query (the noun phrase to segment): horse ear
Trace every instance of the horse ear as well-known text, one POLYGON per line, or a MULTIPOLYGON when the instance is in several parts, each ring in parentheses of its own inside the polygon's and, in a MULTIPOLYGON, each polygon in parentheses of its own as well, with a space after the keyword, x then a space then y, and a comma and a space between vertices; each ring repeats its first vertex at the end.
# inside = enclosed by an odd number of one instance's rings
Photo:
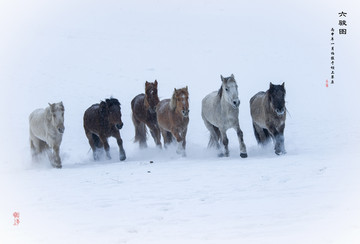
POLYGON ((273 89, 274 85, 273 86, 272 82, 270 82, 270 89, 273 89))
POLYGON ((282 85, 283 88, 285 88, 285 82, 283 82, 282 85))
POLYGON ((156 79, 154 83, 156 87, 158 84, 157 80, 156 79))
POLYGON ((186 86, 186 90, 188 93, 188 86, 186 86))
POLYGON ((223 76, 221 75, 220 75, 222 83, 223 82, 225 82, 225 80, 223 76))
POLYGON ((101 101, 100 104, 100 110, 101 112, 105 112, 107 109, 107 103, 103 101, 101 101))
POLYGON ((51 104, 52 103, 47 103, 49 104, 51 113, 55 112, 54 111, 55 105, 55 103, 51 104))
POLYGON ((145 84, 147 86, 149 83, 147 80, 145 84))
POLYGON ((65 110, 64 107, 62 100, 60 103, 61 109, 63 112, 65 110))
POLYGON ((234 75, 232 74, 231 75, 231 76, 234 80, 234 75))

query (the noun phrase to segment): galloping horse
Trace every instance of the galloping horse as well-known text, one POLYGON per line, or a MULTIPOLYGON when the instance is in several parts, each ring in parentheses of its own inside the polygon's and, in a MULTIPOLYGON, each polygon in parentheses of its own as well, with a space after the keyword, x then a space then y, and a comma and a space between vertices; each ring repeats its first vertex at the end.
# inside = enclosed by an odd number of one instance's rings
POLYGON ((48 155, 50 162, 52 166, 58 168, 62 168, 61 159, 59 155, 59 150, 65 128, 64 125, 64 107, 62 102, 50 104, 46 109, 38 109, 32 112, 29 117, 30 131, 30 144, 32 153, 33 161, 41 153, 45 151, 48 155))
POLYGON ((265 92, 259 92, 250 99, 250 106, 251 114, 253 125, 254 133, 258 144, 263 145, 267 144, 270 140, 270 136, 272 138, 275 144, 275 152, 277 155, 286 154, 284 143, 284 132, 286 116, 285 98, 286 92, 284 83, 281 85, 273 85, 270 81, 270 88, 265 92))
POLYGON ((123 142, 121 138, 119 130, 123 127, 123 123, 121 117, 120 104, 118 100, 114 98, 110 98, 103 101, 99 104, 95 104, 88 108, 85 112, 83 117, 85 133, 88 139, 93 152, 93 157, 95 161, 99 160, 98 149, 104 148, 108 159, 111 159, 110 152, 109 153, 110 148, 108 143, 107 138, 111 136, 116 138, 120 153, 120 161, 126 160, 126 155, 123 146, 123 142))
POLYGON ((224 78, 221 74, 221 79, 222 83, 220 89, 209 94, 202 100, 202 117, 207 128, 210 132, 210 140, 208 146, 210 147, 215 146, 219 151, 220 147, 219 140, 221 139, 225 148, 225 152, 220 151, 219 155, 220 157, 224 156, 229 157, 228 142, 226 132, 229 128, 233 128, 236 130, 240 146, 240 157, 245 158, 247 157, 246 147, 243 138, 243 133, 239 125, 239 109, 240 101, 238 97, 237 83, 236 82, 233 73, 230 77, 224 78))
POLYGON ((135 127, 135 142, 139 141, 140 148, 147 148, 146 137, 146 126, 149 127, 152 136, 157 146, 161 147, 161 142, 160 129, 157 122, 156 107, 159 101, 157 90, 158 83, 156 79, 154 83, 148 82, 146 80, 145 87, 145 94, 143 93, 136 96, 131 102, 132 113, 132 117, 133 123, 135 127))
POLYGON ((164 139, 164 145, 165 147, 171 143, 173 139, 173 135, 177 139, 178 145, 177 153, 182 154, 182 156, 186 156, 185 150, 186 144, 186 138, 187 128, 189 121, 189 108, 188 97, 189 99, 188 87, 180 89, 174 89, 174 91, 171 99, 165 99, 160 101, 156 109, 158 124, 160 128, 162 135, 164 139))

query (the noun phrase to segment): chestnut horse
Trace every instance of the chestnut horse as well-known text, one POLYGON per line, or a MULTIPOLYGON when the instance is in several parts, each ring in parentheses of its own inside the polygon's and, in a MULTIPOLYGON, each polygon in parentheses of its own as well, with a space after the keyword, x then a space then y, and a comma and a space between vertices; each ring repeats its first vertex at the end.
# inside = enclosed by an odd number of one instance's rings
POLYGON ((157 146, 161 147, 161 142, 160 129, 157 122, 156 107, 159 102, 157 87, 158 83, 156 79, 154 83, 148 82, 146 80, 145 87, 145 94, 143 93, 138 95, 131 101, 132 117, 133 123, 135 127, 135 142, 139 142, 140 148, 146 148, 147 146, 146 139, 147 141, 147 136, 146 125, 150 130, 150 132, 157 146))
POLYGON ((160 101, 156 109, 158 125, 159 125, 162 135, 164 139, 164 145, 165 147, 171 143, 174 135, 178 143, 177 153, 182 154, 182 156, 186 156, 185 150, 186 144, 186 138, 187 128, 189 121, 189 106, 188 99, 189 95, 188 91, 188 87, 180 89, 174 89, 174 91, 171 99, 165 99, 160 101))
POLYGON ((99 159, 98 150, 104 148, 106 152, 106 158, 111 159, 109 150, 110 148, 108 143, 107 138, 111 136, 117 139, 117 143, 119 147, 120 155, 120 160, 122 161, 126 159, 125 152, 123 146, 123 142, 121 138, 119 130, 123 127, 123 123, 121 117, 120 104, 118 100, 114 98, 110 98, 103 101, 99 104, 95 104, 90 107, 85 111, 83 120, 85 132, 88 139, 93 152, 93 157, 95 161, 99 159))

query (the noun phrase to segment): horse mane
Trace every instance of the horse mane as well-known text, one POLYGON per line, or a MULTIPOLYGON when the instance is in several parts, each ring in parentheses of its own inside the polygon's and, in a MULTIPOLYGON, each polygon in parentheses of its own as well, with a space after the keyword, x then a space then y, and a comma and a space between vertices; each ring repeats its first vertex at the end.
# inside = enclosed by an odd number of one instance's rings
POLYGON ((110 107, 114 105, 118 105, 119 106, 121 105, 119 101, 117 99, 110 97, 110 99, 106 99, 105 101, 108 107, 110 107))
POLYGON ((170 108, 171 110, 175 110, 176 108, 176 90, 174 90, 172 97, 170 101, 170 108))
POLYGON ((218 94, 217 94, 221 99, 222 95, 223 91, 222 92, 223 88, 222 90, 222 84, 219 90, 218 89, 218 94))
POLYGON ((49 107, 45 108, 45 116, 48 121, 51 121, 52 117, 51 110, 51 104, 49 107))

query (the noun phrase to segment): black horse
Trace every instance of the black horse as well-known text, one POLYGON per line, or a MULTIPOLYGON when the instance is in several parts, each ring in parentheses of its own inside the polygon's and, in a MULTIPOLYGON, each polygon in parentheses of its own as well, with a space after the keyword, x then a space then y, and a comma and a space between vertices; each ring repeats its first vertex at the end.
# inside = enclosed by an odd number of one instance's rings
POLYGON ((281 85, 274 85, 270 82, 270 87, 268 91, 264 92, 260 92, 253 96, 250 100, 250 107, 255 137, 256 137, 258 144, 264 145, 268 143, 271 137, 275 143, 275 153, 278 155, 285 154, 286 152, 284 144, 284 134, 286 115, 285 98, 286 92, 284 83, 281 85))
POLYGON ((95 104, 90 107, 85 111, 83 121, 84 119, 84 127, 86 135, 88 139, 93 152, 93 156, 95 161, 99 159, 98 150, 104 148, 106 152, 106 157, 111 160, 107 138, 112 136, 112 137, 116 138, 120 153, 120 160, 122 161, 126 159, 126 155, 123 146, 123 142, 121 138, 119 130, 123 127, 123 123, 121 119, 121 111, 120 104, 118 100, 114 98, 110 98, 103 101, 99 104, 95 104))

